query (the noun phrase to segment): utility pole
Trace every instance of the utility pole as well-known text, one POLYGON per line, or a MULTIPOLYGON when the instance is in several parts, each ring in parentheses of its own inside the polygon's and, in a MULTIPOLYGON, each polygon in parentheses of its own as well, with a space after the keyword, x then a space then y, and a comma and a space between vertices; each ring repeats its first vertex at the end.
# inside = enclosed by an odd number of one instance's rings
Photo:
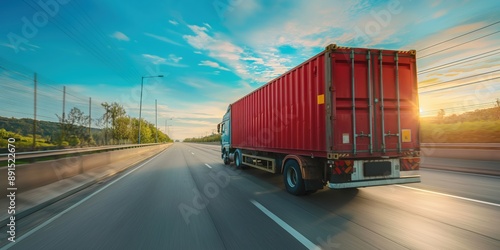
POLYGON ((142 76, 141 80, 141 84, 140 101, 139 119, 138 142, 138 144, 141 144, 141 123, 142 105, 142 98, 143 86, 144 78, 150 78, 159 77, 163 77, 163 75, 158 75, 154 76, 142 76))
POLYGON ((109 107, 106 105, 105 123, 105 145, 108 145, 108 140, 107 136, 108 132, 108 121, 109 107))
POLYGON ((91 116, 91 97, 89 97, 89 122, 88 127, 89 139, 89 143, 91 139, 92 138, 91 129, 91 119, 92 121, 91 116))
POLYGON ((156 131, 155 140, 157 144, 158 142, 158 133, 157 118, 157 99, 155 99, 155 133, 156 131))
POLYGON ((65 127, 66 129, 65 120, 65 104, 66 88, 67 87, 63 86, 63 98, 62 113, 61 130, 61 143, 65 138, 66 134, 65 127))
POLYGON ((36 128, 37 110, 37 75, 38 74, 34 73, 34 111, 33 128, 33 143, 32 147, 34 151, 35 150, 36 144, 36 128))
POLYGON ((67 87, 63 86, 63 102, 62 113, 62 117, 64 123, 65 117, 65 100, 66 92, 66 88, 67 87))

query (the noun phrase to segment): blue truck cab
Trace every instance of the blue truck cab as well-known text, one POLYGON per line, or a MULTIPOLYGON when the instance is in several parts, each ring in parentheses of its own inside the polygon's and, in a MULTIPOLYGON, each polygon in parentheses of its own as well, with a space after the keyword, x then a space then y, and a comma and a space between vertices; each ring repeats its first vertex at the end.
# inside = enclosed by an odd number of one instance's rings
POLYGON ((231 134, 231 123, 230 119, 231 115, 231 106, 229 105, 226 113, 223 117, 223 118, 222 122, 218 125, 218 131, 221 135, 221 157, 227 166, 230 162, 230 156, 231 134))

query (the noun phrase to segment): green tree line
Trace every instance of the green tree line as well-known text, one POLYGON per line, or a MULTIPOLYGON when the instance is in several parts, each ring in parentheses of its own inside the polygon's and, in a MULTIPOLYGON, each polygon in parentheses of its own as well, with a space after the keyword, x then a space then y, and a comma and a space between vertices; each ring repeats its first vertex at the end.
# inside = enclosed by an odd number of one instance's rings
POLYGON ((221 138, 221 135, 219 134, 213 134, 208 136, 197 138, 188 138, 184 139, 184 142, 220 142, 221 138))
MULTIPOLYGON (((127 115, 123 106, 115 102, 111 103, 104 102, 101 105, 104 110, 104 114, 100 117, 96 119, 92 119, 78 108, 74 107, 68 113, 61 116, 55 114, 60 122, 36 121, 36 140, 35 147, 89 146, 138 143, 139 119, 127 115), (89 123, 103 128, 101 129, 91 128, 89 131, 89 123)), ((0 137, 4 139, 14 138, 25 147, 33 147, 33 142, 32 136, 33 130, 33 119, 25 118, 20 119, 12 118, 0 117, 0 137)), ((141 118, 141 143, 168 142, 172 141, 168 136, 158 129, 151 123, 141 118)), ((6 147, 0 142, 0 147, 6 147)))

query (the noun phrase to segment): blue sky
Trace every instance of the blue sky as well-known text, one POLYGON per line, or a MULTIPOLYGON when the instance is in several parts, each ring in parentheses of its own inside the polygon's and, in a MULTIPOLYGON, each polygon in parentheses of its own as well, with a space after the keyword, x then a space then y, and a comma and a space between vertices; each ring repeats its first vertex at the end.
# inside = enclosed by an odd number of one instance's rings
POLYGON ((92 98, 91 112, 93 117, 101 115, 99 103, 116 101, 122 104, 129 115, 138 117, 141 76, 163 74, 164 78, 149 78, 144 81, 143 117, 154 123, 155 98, 158 100, 158 125, 163 131, 167 118, 171 136, 180 139, 212 133, 230 103, 324 49, 330 43, 348 46, 394 49, 417 49, 419 71, 482 54, 484 58, 425 73, 419 74, 421 86, 438 84, 420 89, 422 115, 435 115, 440 108, 446 108, 448 113, 461 112, 478 107, 492 106, 495 99, 500 97, 499 75, 498 51, 500 23, 422 51, 421 49, 499 21, 500 1, 417 1, 265 1, 261 0, 159 1, 122 1, 44 0, 39 1, 3 1, 0 16, 0 85, 4 90, 0 95, 4 104, 0 111, 0 116, 33 117, 33 73, 37 71, 39 82, 39 119, 56 121, 55 113, 60 114, 62 109, 62 86, 66 86, 67 96, 66 113, 73 105, 88 113, 88 98, 92 98), (475 81, 479 82, 462 87, 454 87, 475 81))

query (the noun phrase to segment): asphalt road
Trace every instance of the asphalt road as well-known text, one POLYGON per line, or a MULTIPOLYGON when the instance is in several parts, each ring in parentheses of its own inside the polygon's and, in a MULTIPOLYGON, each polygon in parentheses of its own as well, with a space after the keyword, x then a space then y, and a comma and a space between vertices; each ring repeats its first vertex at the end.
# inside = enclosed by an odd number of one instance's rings
POLYGON ((317 247, 327 249, 500 249, 500 177, 494 177, 433 170, 422 170, 423 183, 417 184, 364 188, 353 190, 334 191, 325 189, 308 196, 297 197, 284 192, 281 175, 275 175, 255 169, 236 170, 233 165, 225 167, 220 159, 218 146, 176 143, 156 157, 123 173, 50 206, 17 222, 17 243, 5 246, 6 227, 1 228, 2 249, 102 249, 303 249, 317 247))

